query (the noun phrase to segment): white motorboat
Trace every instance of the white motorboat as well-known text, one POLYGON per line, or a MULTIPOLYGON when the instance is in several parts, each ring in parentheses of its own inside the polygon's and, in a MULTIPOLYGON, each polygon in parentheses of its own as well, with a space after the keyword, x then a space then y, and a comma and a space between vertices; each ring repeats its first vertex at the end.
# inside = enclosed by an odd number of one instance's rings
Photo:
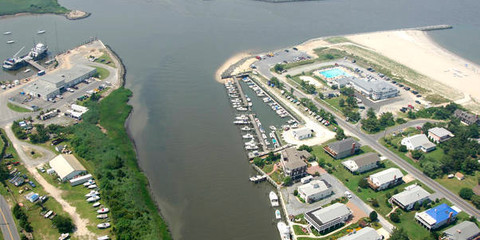
POLYGON ((269 197, 272 207, 276 207, 279 206, 279 202, 277 194, 273 191, 272 190, 269 194, 269 197))
POLYGON ((10 44, 12 44, 16 42, 13 40, 9 40, 5 43, 10 44))
POLYGON ((258 146, 248 145, 244 148, 247 150, 257 150, 258 148, 258 146))
POLYGON ((237 110, 240 111, 247 111, 248 109, 244 107, 238 107, 237 110))
POLYGON ((95 184, 95 181, 91 179, 89 180, 82 185, 86 187, 87 187, 93 184, 95 184))
POLYGON ((100 219, 104 219, 108 218, 108 214, 100 214, 96 216, 98 217, 96 218, 100 219))
POLYGON ((272 126, 269 127, 271 130, 276 131, 276 127, 272 125, 272 126))
POLYGON ((86 194, 85 197, 88 198, 94 196, 99 195, 99 192, 94 190, 92 190, 92 191, 86 194))
POLYGON ((244 139, 252 139, 253 137, 253 135, 251 134, 246 134, 241 137, 244 139))
POLYGON ((86 201, 90 203, 95 202, 101 199, 99 198, 101 197, 94 195, 96 196, 89 197, 86 201))
POLYGON ((111 226, 110 223, 101 223, 97 225, 97 228, 102 229, 109 228, 111 226))
POLYGON ((102 214, 110 212, 109 211, 109 209, 107 208, 102 208, 98 210, 97 209, 97 213, 102 214))
POLYGON ((96 189, 97 187, 97 185, 95 184, 91 184, 93 185, 90 185, 86 188, 91 189, 96 189))
POLYGON ((98 237, 97 240, 110 240, 110 237, 107 235, 103 235, 105 236, 98 237))
POLYGON ((45 30, 41 30, 37 31, 37 34, 43 34, 47 31, 45 30))
POLYGON ((62 233, 58 239, 61 240, 65 240, 69 238, 70 237, 69 233, 62 233))
POLYGON ((281 214, 280 210, 276 209, 278 210, 275 210, 275 216, 277 220, 280 219, 281 219, 281 214))
POLYGON ((282 240, 290 240, 291 238, 291 233, 289 227, 282 221, 281 221, 277 223, 277 227, 278 229, 282 240))
POLYGON ((245 126, 240 129, 243 131, 249 131, 252 129, 250 128, 251 127, 245 126))
POLYGON ((3 35, 10 35, 12 33, 9 31, 5 32, 4 31, 3 35))
POLYGON ((95 208, 100 206, 102 204, 100 202, 96 202, 91 206, 95 207, 95 208))

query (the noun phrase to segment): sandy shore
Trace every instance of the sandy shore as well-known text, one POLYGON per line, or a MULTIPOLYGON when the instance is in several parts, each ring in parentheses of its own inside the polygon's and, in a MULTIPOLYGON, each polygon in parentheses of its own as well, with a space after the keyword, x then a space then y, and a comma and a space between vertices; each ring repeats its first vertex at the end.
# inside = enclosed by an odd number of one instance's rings
POLYGON ((423 31, 409 30, 397 31, 379 32, 346 36, 348 39, 359 44, 366 46, 383 55, 408 67, 432 79, 459 91, 465 94, 458 98, 468 98, 469 96, 480 101, 480 66, 475 64, 456 55, 441 47, 435 42, 423 31))
MULTIPOLYGON (((223 83, 224 83, 224 80, 221 78, 221 74, 226 71, 229 67, 235 64, 243 59, 251 56, 252 55, 246 52, 240 52, 242 53, 238 53, 226 60, 224 64, 221 65, 217 70, 215 74, 215 78, 218 82, 223 83)), ((237 72, 241 69, 245 69, 244 68, 245 63, 235 69, 237 72)), ((246 61, 249 62, 251 61, 246 61)))

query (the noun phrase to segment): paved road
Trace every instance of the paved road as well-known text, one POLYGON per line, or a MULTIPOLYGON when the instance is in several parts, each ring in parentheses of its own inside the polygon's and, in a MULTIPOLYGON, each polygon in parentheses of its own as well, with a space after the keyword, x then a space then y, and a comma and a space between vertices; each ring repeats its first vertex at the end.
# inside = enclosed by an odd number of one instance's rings
MULTIPOLYGON (((314 96, 305 94, 296 89, 286 81, 285 77, 277 74, 273 74, 276 77, 284 83, 287 88, 294 88, 294 95, 299 98, 309 98, 315 103, 317 107, 321 108, 331 113, 335 116, 337 123, 341 127, 347 132, 359 138, 363 144, 369 145, 371 147, 380 154, 391 160, 414 177, 422 182, 439 194, 440 194, 455 205, 467 213, 480 219, 480 211, 475 208, 475 207, 447 189, 437 182, 428 177, 420 171, 379 143, 378 143, 376 137, 362 132, 358 127, 349 123, 344 120, 337 114, 315 100, 314 96)), ((264 76, 273 75, 267 70, 268 73, 258 71, 264 76)))
POLYGON ((8 204, 5 199, 1 194, 0 197, 0 228, 3 234, 3 238, 6 240, 20 240, 20 237, 13 218, 8 204))
POLYGON ((437 122, 441 122, 441 121, 429 119, 414 119, 416 120, 407 121, 409 122, 403 124, 392 127, 389 128, 384 131, 371 135, 374 139, 378 141, 379 140, 383 137, 385 136, 406 128, 413 127, 422 127, 425 123, 429 122, 433 123, 437 122))

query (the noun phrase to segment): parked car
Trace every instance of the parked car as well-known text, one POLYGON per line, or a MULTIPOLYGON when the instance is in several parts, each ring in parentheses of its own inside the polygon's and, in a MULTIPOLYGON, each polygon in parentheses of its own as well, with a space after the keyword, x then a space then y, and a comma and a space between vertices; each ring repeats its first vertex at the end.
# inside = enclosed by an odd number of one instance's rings
POLYGON ((36 186, 34 182, 30 181, 28 183, 31 187, 35 188, 36 186))

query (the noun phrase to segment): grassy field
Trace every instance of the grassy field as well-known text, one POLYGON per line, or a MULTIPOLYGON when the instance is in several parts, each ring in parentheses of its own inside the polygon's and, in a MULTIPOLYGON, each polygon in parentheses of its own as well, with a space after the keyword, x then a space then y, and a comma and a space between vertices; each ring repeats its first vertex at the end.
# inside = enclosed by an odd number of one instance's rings
POLYGON ((63 14, 68 12, 69 10, 63 7, 59 4, 57 0, 0 0, 0 16, 4 15, 8 15, 20 13, 48 13, 63 14))
POLYGON ((11 103, 9 101, 7 104, 8 108, 14 111, 19 112, 31 112, 31 110, 27 109, 11 103))
POLYGON ((96 76, 101 80, 103 80, 107 78, 110 74, 110 73, 107 69, 99 67, 95 67, 97 71, 96 76))
MULTIPOLYGON (((27 178, 35 183, 36 187, 34 188, 27 184, 25 184, 21 187, 16 187, 12 184, 6 181, 7 185, 0 184, 0 191, 10 203, 20 203, 24 204, 24 209, 33 228, 33 235, 35 239, 57 239, 59 235, 58 231, 54 228, 52 226, 51 220, 45 218, 40 214, 47 210, 51 210, 58 214, 68 215, 62 211, 62 207, 55 199, 51 198, 41 205, 34 204, 26 200, 24 195, 32 191, 41 195, 47 195, 43 188, 32 178, 26 168, 22 164, 11 168, 15 168, 27 176, 27 178)), ((14 158, 3 161, 14 162, 20 160, 16 151, 10 142, 5 152, 12 154, 14 158)), ((20 228, 17 221, 17 227, 20 232, 20 228)), ((4 134, 3 129, 1 134, 4 134)))
POLYGON ((99 57, 99 58, 95 60, 95 62, 102 63, 112 67, 116 67, 116 66, 111 57, 107 52, 106 50, 101 50, 103 53, 103 55, 99 57))

